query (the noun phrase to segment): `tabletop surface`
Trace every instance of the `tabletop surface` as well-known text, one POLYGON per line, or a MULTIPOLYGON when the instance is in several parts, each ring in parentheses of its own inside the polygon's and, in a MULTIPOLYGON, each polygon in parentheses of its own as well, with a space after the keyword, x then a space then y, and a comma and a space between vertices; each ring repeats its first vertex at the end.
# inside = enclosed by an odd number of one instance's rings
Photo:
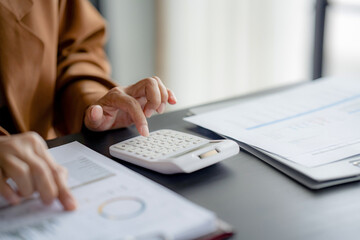
MULTIPOLYGON (((138 135, 134 127, 97 133, 88 131, 55 139, 48 141, 49 148, 73 141, 78 141, 96 151, 111 158, 115 161, 172 190, 190 200, 214 212, 222 219, 232 225, 236 233, 232 239, 360 239, 358 225, 360 221, 360 203, 358 197, 360 197, 360 182, 349 183, 320 190, 310 190, 257 158, 244 151, 231 158, 214 165, 190 174, 163 175, 128 163, 122 162, 110 156, 108 148, 113 144, 138 135)), ((204 137, 214 139, 220 137, 210 131, 196 126, 183 120, 189 113, 188 109, 185 109, 154 116, 149 119, 149 125, 150 131, 166 128, 190 133, 204 137)))

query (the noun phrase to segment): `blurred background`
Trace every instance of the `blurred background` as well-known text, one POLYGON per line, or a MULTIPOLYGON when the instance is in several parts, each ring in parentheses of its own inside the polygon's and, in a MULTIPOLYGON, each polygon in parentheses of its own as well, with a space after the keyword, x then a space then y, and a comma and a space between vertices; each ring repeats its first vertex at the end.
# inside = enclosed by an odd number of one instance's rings
MULTIPOLYGON (((178 104, 167 110, 189 107, 252 92, 302 81, 310 81, 313 77, 313 62, 315 23, 315 0, 91 0, 108 22, 108 37, 107 52, 112 65, 112 78, 121 85, 128 85, 149 76, 157 75, 165 82, 166 86, 174 91, 178 99, 178 104)), ((360 72, 360 0, 332 0, 326 10, 326 22, 324 48, 323 76, 360 72)))

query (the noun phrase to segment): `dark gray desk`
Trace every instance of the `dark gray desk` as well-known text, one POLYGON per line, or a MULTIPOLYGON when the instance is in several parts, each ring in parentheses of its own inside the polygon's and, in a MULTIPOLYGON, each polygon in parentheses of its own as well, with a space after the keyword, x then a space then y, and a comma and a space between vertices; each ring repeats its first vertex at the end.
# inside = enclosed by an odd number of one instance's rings
MULTIPOLYGON (((360 222, 360 183, 352 183, 316 191, 309 190, 260 160, 244 152, 240 152, 237 156, 215 165, 191 174, 181 174, 169 176, 160 174, 126 163, 122 164, 147 177, 167 187, 190 200, 217 213, 220 218, 228 222, 234 227, 236 234, 232 239, 322 239, 326 240, 333 239, 360 239, 360 233, 358 229, 360 222)), ((76 140, 97 151, 109 157, 108 147, 114 143, 138 135, 134 127, 100 133, 85 132, 56 139, 48 142, 49 147, 56 146, 76 140)), ((217 138, 217 136, 209 131, 181 120, 188 113, 187 109, 155 116, 149 119, 149 125, 151 131, 163 128, 168 128, 192 133, 211 138, 217 138)))

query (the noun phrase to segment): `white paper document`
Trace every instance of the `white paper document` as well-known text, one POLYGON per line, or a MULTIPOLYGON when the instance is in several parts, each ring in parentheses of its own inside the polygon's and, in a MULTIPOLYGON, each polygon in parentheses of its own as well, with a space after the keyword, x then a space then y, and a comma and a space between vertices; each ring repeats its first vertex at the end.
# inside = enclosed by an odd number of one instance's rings
POLYGON ((67 167, 69 171, 69 183, 72 187, 72 191, 78 202, 78 209, 73 212, 65 212, 57 201, 50 206, 44 206, 39 199, 28 200, 17 206, 2 208, 0 212, 0 239, 28 240, 77 239, 118 239, 192 239, 217 230, 217 219, 215 214, 192 203, 163 187, 103 156, 89 149, 77 142, 50 149, 52 154, 59 163, 67 167))
POLYGON ((282 157, 307 167, 319 166, 360 154, 360 78, 349 77, 347 78, 331 78, 319 80, 288 90, 254 99, 225 108, 204 113, 186 118, 185 120, 224 135, 282 157))

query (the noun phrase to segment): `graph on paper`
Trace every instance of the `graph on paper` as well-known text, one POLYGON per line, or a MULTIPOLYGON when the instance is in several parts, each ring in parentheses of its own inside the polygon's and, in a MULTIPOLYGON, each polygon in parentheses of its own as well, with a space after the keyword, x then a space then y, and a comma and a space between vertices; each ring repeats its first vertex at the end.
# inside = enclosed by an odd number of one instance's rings
POLYGON ((340 79, 333 78, 314 82, 303 86, 251 100, 247 102, 237 104, 233 106, 185 118, 188 121, 266 151, 280 156, 307 167, 315 167, 359 154, 360 144, 360 82, 358 78, 340 79))
POLYGON ((17 206, 0 209, 0 240, 50 240, 75 239, 79 240, 100 239, 155 239, 164 235, 176 237, 178 233, 185 234, 185 239, 192 239, 196 236, 201 236, 216 229, 217 218, 213 213, 191 203, 172 192, 135 173, 76 142, 74 142, 51 150, 52 155, 62 164, 68 166, 73 194, 77 200, 79 208, 73 212, 65 212, 57 201, 47 207, 37 198, 26 201, 17 206))
POLYGON ((106 219, 113 220, 127 220, 136 217, 140 215, 145 211, 146 205, 145 201, 139 198, 130 196, 124 196, 120 197, 109 199, 99 205, 98 210, 98 214, 102 217, 106 219))

